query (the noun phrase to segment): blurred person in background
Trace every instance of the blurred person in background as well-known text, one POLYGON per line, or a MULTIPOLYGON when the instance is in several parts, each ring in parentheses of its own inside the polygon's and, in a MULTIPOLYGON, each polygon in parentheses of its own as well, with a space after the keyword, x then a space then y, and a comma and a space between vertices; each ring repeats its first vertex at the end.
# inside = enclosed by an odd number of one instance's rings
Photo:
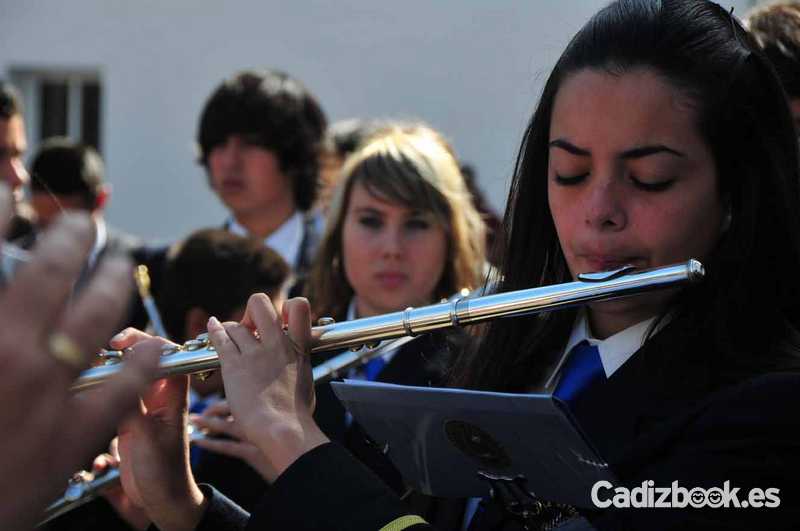
MULTIPOLYGON (((353 118, 338 121, 331 125, 326 132, 320 158, 320 180, 321 186, 317 204, 317 208, 323 213, 327 212, 341 177, 342 169, 348 157, 352 154, 375 134, 388 127, 404 127, 404 122, 379 119, 362 119, 353 118)), ((477 182, 477 173, 471 164, 460 164, 461 173, 472 196, 476 208, 483 218, 486 225, 486 247, 491 265, 497 265, 499 257, 495 247, 497 240, 501 240, 503 236, 502 220, 490 205, 477 182)), ((442 138, 450 151, 455 155, 451 146, 442 138)), ((413 122, 407 122, 405 125, 413 128, 413 122)))
MULTIPOLYGON (((81 287, 94 272, 102 256, 119 254, 127 256, 137 264, 147 260, 144 242, 138 238, 108 225, 103 215, 110 199, 110 188, 106 182, 104 164, 98 152, 92 147, 60 137, 55 137, 45 141, 34 155, 31 163, 30 202, 35 214, 36 230, 14 242, 25 248, 30 247, 37 238, 40 231, 46 228, 64 211, 80 211, 88 214, 94 225, 94 243, 77 286, 81 287)), ((132 302, 128 318, 120 327, 131 326, 144 327, 147 322, 147 316, 138 298, 132 302)))
MULTIPOLYGON (((290 267, 295 284, 289 289, 292 295, 300 294, 305 275, 313 259, 322 229, 323 218, 312 209, 318 189, 320 144, 327 125, 325 114, 314 95, 298 80, 279 70, 242 70, 218 85, 206 101, 200 114, 196 137, 199 163, 205 170, 209 186, 228 210, 229 215, 221 227, 238 235, 255 237, 279 254, 290 267)), ((163 275, 169 246, 148 249, 145 261, 151 272, 153 293, 158 295, 163 285, 163 275)))
POLYGON ((237 234, 258 237, 269 247, 278 252, 291 268, 300 283, 312 261, 322 226, 321 217, 312 211, 318 189, 320 145, 328 122, 317 100, 300 81, 283 72, 275 70, 250 70, 240 72, 220 84, 210 96, 201 113, 197 135, 201 163, 207 172, 209 185, 231 213, 223 227, 237 234))
POLYGON ((744 21, 745 26, 774 67, 788 96, 792 113, 796 127, 800 126, 800 2, 794 1, 783 1, 768 4, 754 9, 747 14, 744 21))
POLYGON ((27 141, 22 106, 19 95, 15 88, 0 78, 0 181, 6 184, 11 192, 13 200, 12 219, 11 224, 5 236, 10 242, 30 234, 33 230, 33 212, 25 201, 25 193, 29 180, 29 176, 22 159, 27 149, 27 141))
POLYGON ((74 142, 66 138, 55 137, 45 141, 33 157, 31 165, 31 205, 36 215, 36 229, 46 228, 64 210, 76 210, 85 212, 90 215, 95 227, 95 242, 89 258, 89 269, 91 269, 98 257, 105 253, 121 253, 136 256, 143 243, 139 238, 108 226, 103 215, 110 198, 110 186, 106 183, 104 164, 98 152, 90 146, 74 142))

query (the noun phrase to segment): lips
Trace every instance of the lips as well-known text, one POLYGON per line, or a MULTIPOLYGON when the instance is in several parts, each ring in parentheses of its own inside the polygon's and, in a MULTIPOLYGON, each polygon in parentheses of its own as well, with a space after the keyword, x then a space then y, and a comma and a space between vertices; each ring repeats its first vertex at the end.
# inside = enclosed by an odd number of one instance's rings
POLYGON ((238 179, 226 179, 221 182, 219 186, 219 191, 222 193, 237 193, 241 192, 245 190, 245 185, 243 181, 238 179))
POLYGON ((641 266, 642 262, 641 257, 631 256, 610 255, 590 254, 579 255, 579 258, 586 264, 588 269, 586 272, 599 272, 617 269, 628 265, 641 266))
POLYGON ((399 288, 401 286, 408 280, 408 276, 406 274, 397 272, 382 272, 374 275, 374 277, 379 285, 384 289, 390 290, 399 288))

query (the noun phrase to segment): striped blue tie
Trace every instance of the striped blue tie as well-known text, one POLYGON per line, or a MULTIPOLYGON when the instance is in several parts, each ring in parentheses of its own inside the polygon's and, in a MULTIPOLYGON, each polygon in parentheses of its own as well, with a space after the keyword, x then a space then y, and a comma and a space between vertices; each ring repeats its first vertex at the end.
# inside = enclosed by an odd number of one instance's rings
POLYGON ((571 406, 579 402, 584 402, 591 390, 606 379, 598 348, 589 344, 585 339, 573 348, 566 362, 562 368, 560 380, 553 394, 571 406))

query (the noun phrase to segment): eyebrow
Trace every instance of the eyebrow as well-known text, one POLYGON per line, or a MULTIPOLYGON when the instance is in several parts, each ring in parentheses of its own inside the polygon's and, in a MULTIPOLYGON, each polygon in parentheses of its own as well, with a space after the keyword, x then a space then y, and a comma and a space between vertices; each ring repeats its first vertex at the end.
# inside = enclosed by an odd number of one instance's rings
POLYGON ((365 206, 359 206, 361 207, 356 207, 355 206, 354 211, 358 213, 367 213, 382 214, 382 211, 373 207, 365 206))
MULTIPOLYGON (((367 214, 375 214, 383 216, 384 212, 381 210, 371 206, 359 206, 354 208, 354 213, 367 214)), ((429 214, 428 213, 419 209, 409 209, 408 214, 408 218, 419 217, 423 217, 429 214)))
MULTIPOLYGON (((669 154, 680 157, 685 158, 686 154, 668 147, 660 144, 637 147, 621 152, 618 158, 625 159, 637 159, 652 155, 663 153, 669 154)), ((578 147, 563 139, 557 139, 549 142, 549 147, 555 147, 560 148, 576 156, 591 156, 591 152, 586 149, 578 147)))

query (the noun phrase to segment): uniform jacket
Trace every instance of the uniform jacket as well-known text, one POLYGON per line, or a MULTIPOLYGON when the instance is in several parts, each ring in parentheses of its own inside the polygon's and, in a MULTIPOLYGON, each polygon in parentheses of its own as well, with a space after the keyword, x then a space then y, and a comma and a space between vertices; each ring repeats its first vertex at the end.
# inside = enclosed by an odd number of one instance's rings
MULTIPOLYGON (((728 480, 742 502, 751 488, 780 488, 779 508, 627 509, 584 511, 581 518, 565 525, 579 528, 673 530, 716 529, 796 529, 800 524, 800 418, 796 410, 800 374, 791 371, 738 374, 732 371, 729 377, 706 373, 702 364, 693 365, 686 361, 709 354, 702 344, 687 356, 675 357, 683 329, 670 324, 652 338, 608 380, 601 395, 595 398, 604 414, 576 420, 615 472, 621 486, 634 487, 652 479, 656 486, 670 486, 674 480, 684 487, 720 488, 728 480)), ((434 529, 407 508, 387 486, 336 443, 321 446, 301 457, 280 477, 251 516, 246 529, 337 529, 354 531, 384 529, 434 529)), ((524 529, 491 501, 478 512, 469 529, 476 531, 524 529)))

